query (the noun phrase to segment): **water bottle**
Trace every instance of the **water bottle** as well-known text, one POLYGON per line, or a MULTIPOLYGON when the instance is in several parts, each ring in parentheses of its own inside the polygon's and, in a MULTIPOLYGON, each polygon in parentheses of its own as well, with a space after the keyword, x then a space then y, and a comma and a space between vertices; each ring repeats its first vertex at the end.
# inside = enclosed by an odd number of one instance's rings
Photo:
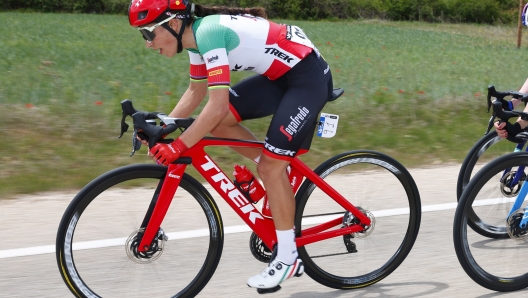
POLYGON ((251 171, 244 166, 235 165, 233 174, 235 178, 234 183, 238 188, 246 197, 251 203, 255 204, 267 194, 264 189, 258 180, 254 176, 251 171))

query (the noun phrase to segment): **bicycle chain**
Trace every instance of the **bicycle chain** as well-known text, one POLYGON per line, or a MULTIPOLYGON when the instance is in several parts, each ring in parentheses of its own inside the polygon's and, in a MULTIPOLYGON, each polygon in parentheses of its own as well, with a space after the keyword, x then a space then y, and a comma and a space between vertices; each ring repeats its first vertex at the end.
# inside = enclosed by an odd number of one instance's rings
POLYGON ((318 258, 323 257, 334 256, 339 255, 350 254, 354 252, 344 252, 342 253, 337 253, 322 255, 314 256, 310 256, 310 258, 318 258))

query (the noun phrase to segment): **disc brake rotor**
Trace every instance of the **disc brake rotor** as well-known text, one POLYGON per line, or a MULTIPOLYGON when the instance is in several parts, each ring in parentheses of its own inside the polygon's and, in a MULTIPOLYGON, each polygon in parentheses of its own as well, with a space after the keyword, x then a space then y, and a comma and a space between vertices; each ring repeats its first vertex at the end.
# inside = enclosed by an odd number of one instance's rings
POLYGON ((526 178, 526 174, 524 172, 521 176, 516 184, 512 185, 512 181, 513 181, 515 177, 517 172, 515 171, 509 171, 501 180, 500 189, 502 194, 507 197, 513 197, 517 195, 523 184, 526 178))
POLYGON ((144 227, 135 231, 128 237, 126 241, 125 246, 126 253, 130 260, 140 264, 146 264, 151 263, 156 260, 160 257, 163 251, 165 242, 169 239, 168 238, 160 227, 157 235, 154 238, 148 250, 143 252, 138 251, 138 248, 143 236, 144 232, 144 227))
MULTIPOLYGON (((351 235, 355 238, 364 238, 368 236, 373 232, 375 225, 375 221, 376 221, 374 216, 371 212, 364 209, 360 207, 358 207, 359 211, 360 211, 370 219, 371 223, 370 225, 364 225, 362 226, 366 229, 364 230, 359 232, 351 233, 351 235)), ((347 211, 344 216, 343 219, 343 227, 347 227, 354 224, 359 224, 360 222, 351 212, 347 211)))

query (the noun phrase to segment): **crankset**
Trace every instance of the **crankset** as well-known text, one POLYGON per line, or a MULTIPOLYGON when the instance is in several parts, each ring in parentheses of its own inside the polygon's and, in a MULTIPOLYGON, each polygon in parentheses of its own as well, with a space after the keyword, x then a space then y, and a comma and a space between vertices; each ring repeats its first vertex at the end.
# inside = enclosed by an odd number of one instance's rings
POLYGON ((526 227, 521 227, 520 224, 524 216, 524 210, 520 209, 518 209, 510 215, 507 221, 508 225, 507 226, 507 231, 510 238, 515 240, 524 241, 528 240, 528 225, 524 226, 526 227))
POLYGON ((142 228, 135 231, 130 235, 126 241, 125 246, 126 253, 130 260, 140 264, 147 264, 152 262, 158 259, 161 255, 163 251, 164 245, 168 238, 165 234, 163 230, 160 228, 157 235, 154 238, 152 242, 147 251, 141 252, 138 249, 140 243, 142 239, 145 230, 146 229, 142 228))
POLYGON ((250 250, 253 256, 259 261, 265 263, 270 263, 272 254, 272 252, 254 232, 253 232, 250 237, 250 250))
POLYGON ((517 173, 516 171, 511 171, 507 173, 506 173, 501 180, 500 188, 503 195, 507 197, 513 197, 517 195, 521 188, 526 178, 526 174, 524 173, 522 174, 517 183, 512 185, 512 181, 513 181, 517 173))

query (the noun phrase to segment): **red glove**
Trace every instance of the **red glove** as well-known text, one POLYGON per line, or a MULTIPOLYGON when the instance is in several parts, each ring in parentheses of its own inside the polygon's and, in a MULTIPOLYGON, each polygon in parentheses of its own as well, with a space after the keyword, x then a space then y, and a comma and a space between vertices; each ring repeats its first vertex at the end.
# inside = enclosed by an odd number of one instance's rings
POLYGON ((179 138, 169 144, 158 143, 149 150, 150 154, 156 159, 158 164, 162 164, 166 166, 170 164, 180 157, 180 155, 189 148, 179 138))

